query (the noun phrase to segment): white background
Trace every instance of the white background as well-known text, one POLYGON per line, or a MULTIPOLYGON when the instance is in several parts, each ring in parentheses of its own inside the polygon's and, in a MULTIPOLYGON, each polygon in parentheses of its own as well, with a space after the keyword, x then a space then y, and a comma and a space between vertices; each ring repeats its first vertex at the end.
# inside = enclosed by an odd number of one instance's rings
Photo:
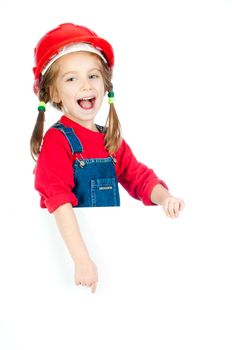
MULTIPOLYGON (((232 349, 232 307, 231 258, 232 239, 231 214, 231 167, 232 63, 232 0, 160 1, 129 1, 121 3, 103 0, 95 1, 11 1, 1 0, 0 7, 1 44, 0 48, 1 134, 0 140, 1 164, 0 303, 0 347, 5 350, 20 349, 90 349, 94 347, 104 349, 232 349), (33 50, 39 38, 46 32, 62 22, 73 22, 87 26, 111 42, 115 52, 114 86, 117 110, 121 121, 124 136, 139 160, 151 167, 168 185, 172 194, 184 198, 187 207, 178 220, 167 220, 160 208, 146 208, 122 191, 122 208, 90 209, 76 210, 86 242, 99 270, 99 286, 96 294, 92 295, 89 290, 77 288, 74 284, 72 263, 57 232, 52 216, 39 208, 39 196, 33 189, 33 163, 29 153, 29 139, 36 119, 37 99, 33 94, 33 50)), ((50 126, 59 116, 50 108, 46 114, 46 127, 50 126)), ((107 107, 106 102, 97 121, 104 124, 107 107)))

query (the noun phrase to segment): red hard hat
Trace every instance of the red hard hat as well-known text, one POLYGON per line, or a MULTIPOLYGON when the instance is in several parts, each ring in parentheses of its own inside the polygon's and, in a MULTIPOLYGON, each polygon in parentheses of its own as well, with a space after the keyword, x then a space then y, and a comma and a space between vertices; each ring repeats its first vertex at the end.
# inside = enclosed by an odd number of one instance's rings
POLYGON ((102 53, 106 59, 109 67, 112 68, 114 64, 114 54, 112 46, 104 39, 99 37, 91 30, 83 26, 76 25, 71 23, 65 23, 60 25, 56 28, 50 31, 43 36, 38 43, 34 51, 35 62, 35 66, 33 69, 35 82, 34 87, 36 93, 36 84, 38 80, 43 69, 49 61, 54 55, 58 54, 59 50, 65 46, 69 45, 76 43, 87 43, 92 45, 102 53))

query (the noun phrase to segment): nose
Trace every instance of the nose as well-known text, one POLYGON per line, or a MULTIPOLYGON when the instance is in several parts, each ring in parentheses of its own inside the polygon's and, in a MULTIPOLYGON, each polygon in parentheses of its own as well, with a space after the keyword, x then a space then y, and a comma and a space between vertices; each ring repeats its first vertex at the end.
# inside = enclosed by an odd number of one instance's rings
POLYGON ((90 79, 86 78, 82 80, 82 86, 81 87, 83 91, 90 90, 91 90, 91 84, 90 79))

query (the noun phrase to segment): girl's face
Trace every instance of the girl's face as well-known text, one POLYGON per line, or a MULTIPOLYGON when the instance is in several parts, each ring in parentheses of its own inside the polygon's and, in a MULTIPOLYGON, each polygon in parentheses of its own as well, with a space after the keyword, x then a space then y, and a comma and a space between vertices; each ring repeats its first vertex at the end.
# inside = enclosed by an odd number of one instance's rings
POLYGON ((66 116, 84 126, 95 131, 94 119, 102 104, 105 93, 104 83, 101 71, 101 64, 96 55, 86 52, 73 52, 75 53, 66 54, 57 61, 58 69, 58 73, 54 88, 52 88, 52 93, 51 93, 53 102, 60 103, 61 101, 63 111, 66 116))

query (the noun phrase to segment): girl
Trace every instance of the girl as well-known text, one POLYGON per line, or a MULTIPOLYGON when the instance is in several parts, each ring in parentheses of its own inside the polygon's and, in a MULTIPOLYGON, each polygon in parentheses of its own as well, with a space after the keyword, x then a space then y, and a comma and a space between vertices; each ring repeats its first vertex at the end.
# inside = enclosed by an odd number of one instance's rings
POLYGON ((168 191, 166 184, 156 176, 154 172, 143 164, 138 162, 126 142, 122 139, 120 125, 114 105, 114 95, 112 81, 112 70, 114 62, 114 54, 111 45, 86 27, 65 23, 44 35, 38 43, 35 49, 34 90, 40 100, 38 117, 31 138, 31 154, 37 162, 35 170, 35 188, 39 191, 41 198, 41 207, 46 208, 54 215, 60 232, 74 261, 76 284, 91 287, 92 292, 95 292, 98 280, 97 269, 89 254, 81 235, 73 207, 116 206, 120 205, 118 182, 135 198, 143 201, 144 205, 162 205, 166 214, 174 219, 184 207, 183 201, 172 196, 168 191), (63 117, 48 130, 43 138, 45 107, 48 102, 63 112, 63 117), (109 112, 105 128, 94 123, 95 117, 101 106, 106 93, 108 94, 109 112))

